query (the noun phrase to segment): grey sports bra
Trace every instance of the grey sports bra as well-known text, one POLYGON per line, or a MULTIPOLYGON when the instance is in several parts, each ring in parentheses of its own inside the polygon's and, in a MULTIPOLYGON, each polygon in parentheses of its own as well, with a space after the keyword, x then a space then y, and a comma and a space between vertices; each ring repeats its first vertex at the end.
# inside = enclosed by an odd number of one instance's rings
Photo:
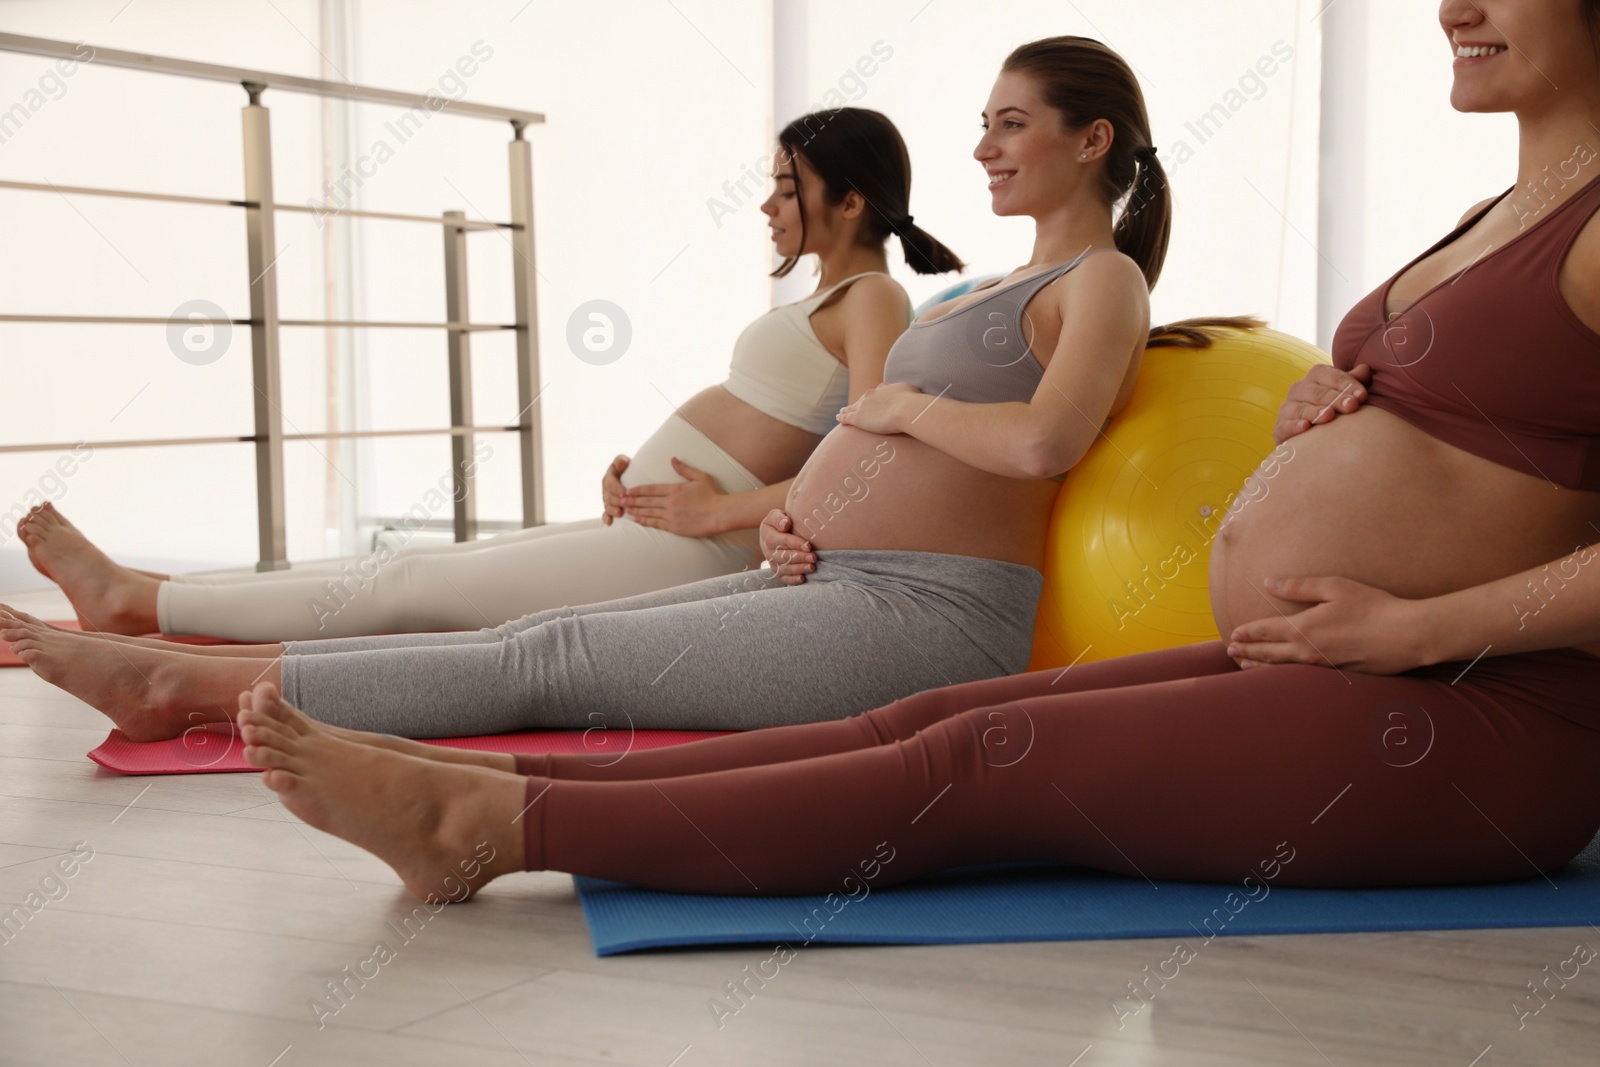
MULTIPOLYGON (((908 382, 932 397, 947 397, 969 403, 1002 403, 1011 400, 1031 401, 1046 372, 1022 334, 1022 310, 1038 291, 1104 248, 1095 248, 1068 262, 1015 282, 987 290, 988 296, 924 322, 913 322, 895 343, 883 365, 883 382, 908 382)), ((1058 473, 1050 482, 1065 482, 1067 475, 1058 473)))
POLYGON ((1045 369, 1033 354, 1022 330, 1023 309, 1039 290, 1071 270, 1089 256, 1108 249, 1092 249, 1068 262, 1015 282, 990 289, 986 297, 927 321, 913 322, 889 350, 884 370, 885 383, 908 382, 927 394, 972 403, 989 403, 1031 400, 1043 376, 1045 369))

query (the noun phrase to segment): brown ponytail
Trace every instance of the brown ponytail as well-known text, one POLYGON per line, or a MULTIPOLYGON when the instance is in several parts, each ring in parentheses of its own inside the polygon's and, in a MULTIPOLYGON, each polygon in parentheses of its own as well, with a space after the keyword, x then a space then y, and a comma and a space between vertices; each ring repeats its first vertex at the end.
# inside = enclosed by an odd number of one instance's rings
POLYGON ((1220 339, 1220 330, 1248 330, 1264 328, 1267 324, 1258 318, 1243 316, 1233 317, 1206 317, 1181 320, 1168 324, 1151 328, 1146 349, 1169 347, 1192 349, 1206 349, 1220 339))
POLYGON ((904 227, 896 229, 906 262, 919 274, 934 274, 964 270, 967 265, 949 249, 911 221, 911 216, 906 216, 904 227))
MULTIPOLYGON (((911 174, 909 155, 899 131, 887 117, 874 110, 848 107, 806 114, 789 123, 778 136, 779 145, 789 158, 803 157, 823 180, 825 202, 839 205, 850 191, 856 191, 868 204, 861 239, 879 244, 896 235, 907 263, 918 274, 935 274, 962 270, 966 265, 949 249, 915 224, 909 209, 911 174)), ((772 275, 779 278, 788 275, 798 259, 790 256, 772 275)), ((803 196, 797 196, 801 222, 801 245, 804 249, 806 222, 803 196)), ((799 194, 800 176, 797 168, 794 181, 799 194)))
POLYGON ((1014 50, 1003 63, 1002 72, 1019 72, 1036 80, 1047 103, 1060 114, 1065 128, 1080 129, 1103 117, 1115 130, 1102 173, 1106 202, 1113 207, 1124 205, 1114 227, 1115 246, 1139 265, 1150 288, 1156 286, 1170 241, 1172 213, 1166 172, 1156 158, 1144 98, 1134 73, 1117 53, 1098 41, 1078 36, 1059 36, 1027 43, 1014 50))

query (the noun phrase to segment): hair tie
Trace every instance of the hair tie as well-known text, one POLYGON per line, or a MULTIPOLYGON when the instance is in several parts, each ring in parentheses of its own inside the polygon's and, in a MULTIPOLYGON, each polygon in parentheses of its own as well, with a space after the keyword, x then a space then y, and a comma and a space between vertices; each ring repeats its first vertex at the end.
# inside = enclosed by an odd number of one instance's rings
POLYGON ((1133 153, 1135 159, 1144 162, 1148 162, 1152 160, 1156 157, 1158 150, 1154 145, 1145 145, 1135 149, 1133 153))
POLYGON ((915 217, 911 214, 907 214, 902 217, 891 221, 891 227, 897 232, 909 229, 912 225, 915 217))

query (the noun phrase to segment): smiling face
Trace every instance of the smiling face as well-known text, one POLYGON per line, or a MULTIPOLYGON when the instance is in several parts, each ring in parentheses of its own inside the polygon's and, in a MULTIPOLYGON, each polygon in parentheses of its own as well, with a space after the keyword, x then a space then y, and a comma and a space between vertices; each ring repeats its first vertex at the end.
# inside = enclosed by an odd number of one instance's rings
POLYGON ((859 194, 849 193, 842 205, 827 204, 825 182, 803 155, 792 158, 781 149, 774 160, 775 188, 760 208, 769 218, 769 229, 775 252, 782 258, 791 258, 828 247, 837 236, 837 231, 846 218, 859 218, 861 204, 859 194), (803 197, 805 210, 804 227, 801 218, 800 203, 803 197))
POLYGON ((1585 0, 1441 0, 1439 19, 1454 58, 1451 105, 1462 112, 1530 112, 1593 99, 1600 76, 1593 28, 1587 19, 1585 0))
POLYGON ((983 113, 984 132, 973 154, 986 171, 993 213, 1001 216, 1042 214, 1060 205, 1072 189, 1090 174, 1084 164, 1097 158, 1110 143, 1109 125, 1099 122, 1084 130, 1070 130, 1064 127, 1061 114, 1046 102, 1035 79, 1021 72, 1003 72, 996 80, 983 113), (1080 157, 1088 151, 1089 160, 1080 157))

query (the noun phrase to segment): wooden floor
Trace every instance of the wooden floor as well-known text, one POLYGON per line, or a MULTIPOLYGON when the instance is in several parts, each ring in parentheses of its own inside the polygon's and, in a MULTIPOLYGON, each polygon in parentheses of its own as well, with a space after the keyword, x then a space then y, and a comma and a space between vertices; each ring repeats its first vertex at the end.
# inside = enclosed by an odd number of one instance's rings
MULTIPOLYGON (((1172 955, 1172 943, 1152 940, 890 948, 807 947, 719 1028, 708 1005, 728 983, 772 954, 763 946, 595 958, 569 876, 535 873, 499 880, 471 905, 447 908, 406 942, 391 929, 415 904, 382 862, 290 818, 250 774, 118 777, 83 758, 108 729, 101 715, 21 669, 0 670, 0 897, 7 911, 38 889, 56 895, 0 947, 0 1064, 75 1065, 491 1064, 622 1064, 657 1067, 715 1064, 1074 1065, 1539 1065, 1600 1063, 1600 960, 1585 968, 1519 1029, 1512 1002, 1534 1005, 1525 985, 1564 965, 1579 942, 1600 948, 1600 929, 1219 938, 1139 1011, 1118 1023, 1108 1004, 1130 980, 1172 955), (322 1028, 308 1003, 327 994, 323 983, 369 959, 380 940, 398 949, 322 1028), (84 841, 94 857, 58 887, 41 882, 54 859, 84 841)), ((20 608, 59 615, 64 603, 39 593, 11 598, 20 608)))

